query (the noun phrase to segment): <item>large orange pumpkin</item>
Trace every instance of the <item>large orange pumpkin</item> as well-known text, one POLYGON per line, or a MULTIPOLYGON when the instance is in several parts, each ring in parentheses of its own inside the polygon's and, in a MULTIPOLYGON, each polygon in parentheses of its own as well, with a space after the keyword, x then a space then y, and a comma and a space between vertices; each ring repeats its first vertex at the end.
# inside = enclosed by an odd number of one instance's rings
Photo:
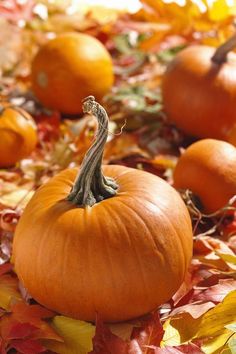
POLYGON ((73 185, 77 173, 76 169, 69 169, 60 173, 37 191, 23 213, 16 230, 13 246, 13 259, 18 276, 33 297, 44 305, 63 314, 84 320, 94 321, 98 312, 105 321, 112 322, 126 320, 142 315, 154 309, 159 305, 169 300, 182 283, 192 255, 192 230, 189 214, 179 194, 165 181, 151 174, 122 166, 103 166, 104 177, 101 171, 102 154, 107 135, 107 114, 91 97, 84 103, 84 111, 97 115, 99 123, 97 139, 86 155, 77 178, 73 185))
POLYGON ((1 106, 0 119, 0 167, 2 168, 12 166, 23 158, 28 156, 32 152, 36 145, 37 141, 37 131, 36 126, 31 116, 27 112, 20 108, 12 106, 10 103, 5 103, 1 106))
POLYGON ((236 193, 236 148, 232 145, 223 141, 212 139, 204 139, 190 145, 179 159, 174 172, 174 187, 181 189, 190 189, 195 195, 199 197, 205 211, 211 213, 227 205, 229 201, 236 193))
POLYGON ((64 113, 74 114, 82 111, 81 99, 91 93, 100 99, 109 91, 113 83, 113 68, 110 55, 102 43, 92 36, 80 33, 68 33, 60 35, 56 38, 48 42, 39 50, 32 63, 32 88, 37 98, 47 107, 58 110, 64 113))
POLYGON ((236 47, 236 35, 216 50, 212 47, 200 45, 190 46, 179 53, 169 65, 166 72, 163 77, 162 87, 164 108, 167 114, 169 119, 185 132, 190 135, 205 138, 213 138, 227 140, 229 135, 231 135, 231 130, 236 128, 236 54, 229 51, 236 47))

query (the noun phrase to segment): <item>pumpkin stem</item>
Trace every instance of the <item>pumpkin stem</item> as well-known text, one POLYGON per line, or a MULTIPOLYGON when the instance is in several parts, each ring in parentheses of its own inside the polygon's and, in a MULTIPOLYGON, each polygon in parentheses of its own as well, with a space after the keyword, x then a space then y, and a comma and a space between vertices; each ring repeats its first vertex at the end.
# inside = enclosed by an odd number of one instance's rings
POLYGON ((214 54, 211 59, 213 63, 220 65, 225 62, 227 61, 227 56, 229 52, 236 48, 236 34, 234 34, 234 35, 227 40, 227 41, 217 48, 214 54))
POLYGON ((114 180, 111 178, 104 176, 101 169, 104 148, 108 135, 108 126, 109 118, 104 108, 96 102, 94 96, 89 96, 83 100, 83 112, 86 113, 93 114, 98 119, 98 129, 95 141, 86 153, 81 165, 79 173, 77 176, 71 191, 66 199, 77 205, 82 207, 91 206, 98 202, 111 197, 115 195, 118 187, 114 180))

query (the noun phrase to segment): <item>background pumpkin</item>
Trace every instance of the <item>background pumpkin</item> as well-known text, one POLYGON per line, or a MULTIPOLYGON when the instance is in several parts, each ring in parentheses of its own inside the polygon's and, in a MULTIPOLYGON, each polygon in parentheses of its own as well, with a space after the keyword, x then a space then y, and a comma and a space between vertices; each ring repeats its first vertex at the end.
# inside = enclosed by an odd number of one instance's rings
POLYGON ((223 207, 229 202, 229 199, 236 195, 236 150, 234 146, 226 142, 213 139, 205 139, 197 142, 188 147, 184 153, 180 157, 174 171, 174 187, 181 189, 190 189, 195 195, 199 197, 205 211, 210 213, 214 212, 223 207))
POLYGON ((5 104, 1 107, 0 120, 0 166, 1 168, 12 166, 23 158, 28 156, 34 149, 37 143, 37 131, 36 126, 31 116, 25 111, 19 107, 15 107, 10 104, 5 104))
POLYGON ((67 33, 60 35, 56 38, 50 41, 39 50, 32 63, 32 88, 37 98, 47 107, 58 110, 64 113, 74 114, 82 111, 81 100, 90 93, 96 96, 100 100, 110 89, 114 80, 112 63, 110 55, 102 43, 92 36, 80 33, 67 33))
POLYGON ((228 140, 232 129, 236 129, 236 54, 229 51, 236 47, 236 34, 220 47, 216 50, 212 47, 200 45, 191 46, 181 51, 169 65, 163 77, 162 87, 164 108, 170 120, 171 120, 186 133, 195 136, 205 138, 214 138, 228 140))
POLYGON ((16 230, 13 246, 13 259, 17 274, 33 297, 42 304, 61 313, 84 320, 94 321, 97 311, 104 320, 110 322, 126 320, 145 314, 171 298, 183 281, 192 253, 192 231, 190 218, 187 209, 179 195, 172 187, 163 180, 151 174, 122 166, 104 166, 105 178, 101 172, 101 159, 108 132, 106 112, 90 97, 85 103, 85 111, 96 115, 100 124, 95 143, 87 153, 74 186, 72 185, 77 173, 76 169, 65 170, 39 189, 35 194, 23 213, 16 230))

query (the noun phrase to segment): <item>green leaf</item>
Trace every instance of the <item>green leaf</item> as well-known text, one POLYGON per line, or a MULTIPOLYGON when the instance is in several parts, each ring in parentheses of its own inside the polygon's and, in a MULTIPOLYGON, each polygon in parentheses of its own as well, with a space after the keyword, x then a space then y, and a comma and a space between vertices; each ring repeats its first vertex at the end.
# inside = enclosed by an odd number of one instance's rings
POLYGON ((180 45, 169 49, 164 50, 157 53, 157 58, 160 63, 167 64, 172 61, 176 54, 182 50, 187 46, 184 45, 180 45))

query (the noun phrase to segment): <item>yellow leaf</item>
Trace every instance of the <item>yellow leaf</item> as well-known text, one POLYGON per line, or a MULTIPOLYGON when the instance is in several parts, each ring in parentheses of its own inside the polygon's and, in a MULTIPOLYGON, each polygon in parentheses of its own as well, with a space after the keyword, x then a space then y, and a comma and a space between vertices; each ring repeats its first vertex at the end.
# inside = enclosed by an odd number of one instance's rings
POLYGON ((8 274, 6 274, 1 276, 0 281, 0 307, 6 310, 8 310, 10 306, 11 303, 15 301, 22 300, 22 298, 18 290, 18 282, 17 278, 15 278, 8 274))
POLYGON ((226 262, 231 263, 235 265, 236 265, 236 255, 231 254, 227 254, 218 252, 216 252, 217 255, 226 262))
POLYGON ((205 353, 214 353, 215 348, 222 347, 233 332, 229 329, 224 327, 235 322, 236 320, 236 290, 231 292, 224 298, 223 302, 208 311, 199 318, 195 319, 187 312, 178 314, 175 316, 169 319, 164 323, 163 327, 165 331, 162 344, 164 346, 177 346, 193 339, 207 339, 210 337, 212 338, 205 343, 206 349, 209 344, 209 351, 205 353), (228 337, 226 336, 230 333, 228 337))
POLYGON ((95 334, 95 326, 87 322, 76 320, 68 317, 62 316, 55 316, 52 321, 52 326, 57 333, 64 341, 64 343, 60 343, 55 341, 47 340, 42 343, 49 349, 57 353, 62 354, 86 354, 92 350, 92 339, 95 334))
POLYGON ((202 319, 200 324, 199 329, 193 338, 207 338, 211 336, 216 336, 221 334, 225 326, 232 323, 236 322, 236 290, 230 292, 224 299, 222 303, 219 304, 212 309, 211 309, 206 313, 202 316, 202 319))
POLYGON ((229 17, 230 13, 230 8, 226 1, 227 0, 217 0, 215 1, 214 1, 208 11, 209 18, 214 21, 221 21, 229 17))
POLYGON ((192 337, 193 338, 198 329, 201 318, 194 319, 189 313, 185 312, 177 315, 174 317, 166 321, 163 326, 164 331, 165 331, 162 343, 163 346, 177 346, 184 343, 189 341, 192 337))
POLYGON ((231 351, 232 354, 235 354, 236 352, 236 334, 234 334, 230 339, 228 343, 228 346, 231 351))
POLYGON ((8 192, 10 193, 3 194, 0 198, 0 202, 9 207, 14 207, 20 203, 21 207, 25 207, 29 201, 32 197, 34 193, 32 190, 25 189, 21 187, 22 188, 17 188, 12 184, 11 191, 8 192))
MULTIPOLYGON (((202 349, 205 354, 213 354, 220 353, 220 349, 221 351, 225 345, 226 347, 227 342, 232 335, 232 331, 226 329, 221 331, 223 332, 219 335, 211 339, 201 346, 202 349)), ((224 352, 225 354, 227 353, 225 352, 224 352)))

